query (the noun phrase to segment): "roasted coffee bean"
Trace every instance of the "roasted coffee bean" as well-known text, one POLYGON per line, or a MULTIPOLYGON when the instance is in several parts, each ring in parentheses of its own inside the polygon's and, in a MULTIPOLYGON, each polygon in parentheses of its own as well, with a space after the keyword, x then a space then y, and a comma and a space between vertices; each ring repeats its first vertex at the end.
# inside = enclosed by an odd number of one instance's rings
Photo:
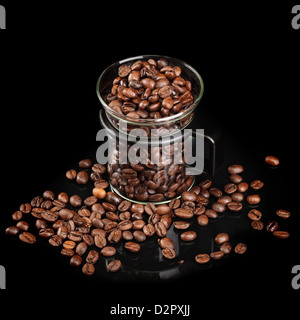
POLYGON ((117 209, 118 208, 114 205, 110 203, 106 202, 102 202, 102 205, 104 209, 108 211, 115 212, 117 209))
POLYGON ((226 208, 225 204, 224 204, 220 202, 214 202, 212 205, 212 209, 218 213, 223 213, 226 209, 226 208))
POLYGON ((85 263, 82 269, 83 274, 90 276, 94 274, 95 270, 95 269, 94 265, 89 263, 85 263))
POLYGON ((48 225, 46 221, 42 219, 38 218, 36 221, 35 225, 38 230, 45 228, 47 228, 48 225))
POLYGON ((161 204, 163 205, 158 205, 155 211, 155 213, 159 214, 160 215, 164 215, 170 213, 171 210, 169 206, 165 204, 161 204))
POLYGON ((154 225, 156 234, 160 237, 165 237, 167 233, 167 230, 164 224, 165 223, 163 223, 160 221, 158 222, 154 225))
POLYGON ((125 212, 129 210, 131 206, 131 202, 126 200, 123 200, 118 206, 118 210, 122 212, 125 212))
POLYGON ((120 270, 121 266, 122 265, 120 260, 114 260, 110 262, 107 266, 107 271, 110 272, 118 272, 116 271, 120 270))
POLYGON ((77 184, 81 184, 82 185, 87 183, 89 179, 89 176, 87 172, 85 171, 80 171, 77 173, 76 180, 77 184))
POLYGON ((102 175, 100 173, 92 172, 90 174, 90 178, 93 183, 94 181, 94 186, 95 185, 95 181, 96 182, 102 179, 102 175))
POLYGON ((62 248, 61 253, 62 255, 67 257, 71 257, 75 254, 74 250, 70 249, 62 248))
POLYGON ((247 246, 243 243, 239 243, 235 246, 235 250, 234 248, 235 253, 240 254, 244 254, 247 250, 247 246))
POLYGON ((81 232, 77 231, 73 230, 75 231, 70 231, 68 235, 68 239, 69 239, 76 242, 80 242, 82 240, 82 236, 83 236, 81 232))
POLYGON ((193 210, 186 208, 179 208, 174 210, 174 214, 179 218, 185 219, 189 219, 193 217, 194 215, 193 210))
POLYGON ((142 204, 138 204, 134 203, 131 206, 130 211, 133 213, 140 213, 140 214, 144 213, 144 206, 142 204))
POLYGON ((82 256, 86 251, 88 246, 87 245, 85 242, 79 242, 81 243, 77 243, 79 244, 77 245, 75 250, 78 255, 82 256))
POLYGON ((91 214, 90 210, 86 208, 81 208, 83 209, 78 210, 78 214, 82 217, 90 217, 91 215, 91 214))
POLYGON ((131 252, 134 253, 139 252, 141 247, 140 246, 139 244, 134 242, 133 242, 130 241, 126 242, 124 246, 125 248, 126 249, 131 252))
POLYGON ((172 217, 168 214, 164 214, 166 215, 162 215, 160 221, 165 225, 167 229, 170 228, 170 227, 172 223, 172 217))
POLYGON ((238 184, 237 187, 238 192, 243 193, 247 191, 249 186, 248 183, 244 182, 242 182, 238 184))
POLYGON ((23 203, 25 204, 21 204, 19 210, 20 211, 24 214, 27 214, 31 212, 31 205, 28 203, 23 203))
POLYGON ((97 251, 95 250, 91 250, 88 254, 86 258, 86 262, 89 263, 94 264, 98 261, 99 257, 99 255, 97 251))
POLYGON ((78 195, 74 195, 70 197, 69 201, 72 206, 76 207, 80 207, 82 204, 82 200, 80 196, 78 195))
POLYGON ((204 264, 209 262, 210 260, 210 256, 207 254, 199 254, 195 256, 195 261, 200 264, 204 264))
POLYGON ((63 192, 62 191, 59 195, 58 193, 57 200, 58 200, 63 203, 66 204, 69 202, 69 197, 67 193, 63 192))
POLYGON ((229 203, 228 202, 227 207, 230 211, 237 212, 241 211, 243 207, 242 203, 233 201, 229 203))
POLYGON ((104 227, 104 230, 109 232, 110 231, 115 228, 117 227, 118 223, 115 221, 108 220, 111 222, 106 223, 104 227))
POLYGON ((244 200, 244 196, 243 194, 239 192, 234 192, 236 193, 231 194, 232 201, 237 202, 242 202, 244 200))
POLYGON ((89 234, 85 234, 82 236, 82 240, 89 246, 92 246, 94 243, 94 238, 89 234))
POLYGON ((65 208, 64 208, 60 210, 58 214, 60 218, 66 221, 67 221, 71 220, 74 216, 74 213, 76 216, 76 212, 73 211, 65 208))
POLYGON ((138 230, 137 230, 133 232, 133 236, 136 241, 138 242, 142 242, 146 240, 146 236, 142 231, 138 230))
POLYGON ((50 200, 46 200, 41 203, 41 208, 47 210, 51 209, 52 205, 52 201, 50 200))
POLYGON ((139 219, 140 220, 136 220, 132 222, 132 229, 136 230, 143 229, 144 225, 145 227, 145 222, 143 220, 139 219))
POLYGON ((248 216, 249 219, 255 221, 260 220, 262 216, 262 214, 259 210, 255 209, 253 209, 249 211, 248 216))
POLYGON ((223 243, 220 247, 220 252, 221 250, 224 254, 228 254, 232 251, 232 247, 230 243, 228 242, 223 243))
POLYGON ((76 247, 76 243, 74 241, 68 240, 63 242, 63 247, 66 249, 71 249, 71 250, 75 248, 76 247))
POLYGON ((77 174, 76 170, 71 169, 73 170, 68 170, 66 173, 66 175, 67 179, 72 180, 74 180, 76 178, 77 174))
POLYGON ((128 230, 130 230, 132 227, 132 221, 128 220, 124 220, 122 221, 118 224, 118 228, 123 231, 128 230))
POLYGON ((197 222, 200 226, 204 226, 208 225, 209 221, 208 216, 206 214, 202 214, 197 217, 197 222))
POLYGON ((278 158, 274 156, 267 156, 265 159, 265 161, 268 165, 273 166, 278 166, 280 162, 278 158))
POLYGON ((130 67, 125 65, 121 65, 118 70, 118 73, 119 77, 124 78, 128 76, 131 71, 131 68, 130 67))
POLYGON ((93 195, 93 196, 88 197, 84 200, 84 204, 89 207, 90 207, 98 201, 98 198, 97 197, 93 195))
POLYGON ((212 181, 207 179, 207 180, 202 181, 199 185, 201 188, 207 189, 211 187, 212 181))
POLYGON ((224 190, 227 194, 231 194, 237 191, 237 185, 233 183, 230 183, 224 186, 224 190))
POLYGON ((167 248, 174 249, 175 247, 174 242, 169 237, 166 237, 162 238, 158 240, 159 244, 162 249, 167 248))
POLYGON ((31 212, 31 215, 36 218, 41 218, 41 213, 46 209, 38 208, 33 208, 31 212))
POLYGON ((73 266, 77 267, 81 265, 82 263, 82 257, 79 255, 73 255, 70 260, 70 265, 73 266))
POLYGON ((43 197, 45 200, 49 200, 53 201, 55 199, 55 195, 53 191, 49 190, 47 190, 43 193, 43 197))
POLYGON ((239 174, 243 172, 244 171, 244 167, 241 165, 232 165, 228 167, 228 173, 232 175, 235 174, 239 174))
POLYGON ((198 204, 197 203, 197 207, 194 209, 194 215, 198 215, 197 216, 201 215, 205 212, 206 208, 204 205, 198 204))
POLYGON ((106 180, 102 179, 98 180, 94 182, 94 187, 97 188, 106 189, 109 185, 109 184, 106 180))
POLYGON ((169 204, 169 206, 171 210, 175 210, 175 209, 179 208, 180 204, 180 200, 178 199, 172 199, 169 204))
POLYGON ((41 217, 45 220, 51 222, 55 222, 58 218, 58 214, 55 213, 48 210, 44 210, 41 214, 41 217))
POLYGON ((208 197, 204 196, 200 193, 197 197, 196 200, 197 204, 201 204, 206 205, 210 202, 209 201, 208 197))
POLYGON ((260 220, 255 220, 251 222, 251 227, 256 230, 262 230, 264 227, 264 225, 262 221, 260 220))
POLYGON ((98 248, 102 248, 106 246, 107 242, 107 241, 104 235, 100 234, 99 234, 95 236, 94 239, 95 244, 98 248))
POLYGON ((226 233, 222 233, 218 234, 215 238, 215 240, 216 244, 220 245, 224 243, 229 241, 229 235, 226 233))
POLYGON ((110 257, 116 254, 116 249, 114 247, 110 246, 105 246, 107 247, 102 248, 100 252, 104 257, 110 257))
POLYGON ((206 210, 205 211, 205 215, 210 218, 215 219, 219 216, 218 215, 216 211, 212 209, 208 209, 206 210))
POLYGON ((49 238, 49 242, 52 246, 56 246, 56 247, 61 245, 62 243, 62 239, 59 235, 55 234, 53 236, 49 238))
POLYGON ((221 197, 223 193, 222 192, 219 188, 213 187, 214 188, 210 188, 209 191, 211 195, 217 198, 221 197))
POLYGON ((241 183, 243 179, 240 175, 236 174, 232 174, 232 176, 231 174, 229 178, 230 180, 230 181, 236 184, 240 183, 240 181, 241 183))
POLYGON ((54 230, 50 228, 44 228, 39 231, 39 236, 41 236, 43 238, 49 238, 54 235, 54 230))
POLYGON ((181 196, 181 200, 184 201, 196 201, 197 197, 197 196, 194 192, 190 191, 186 191, 182 193, 181 196))
POLYGON ((280 209, 276 211, 277 216, 278 216, 283 219, 288 219, 290 216, 291 215, 289 211, 282 209, 280 209))
POLYGON ((18 234, 20 230, 17 226, 11 226, 7 228, 6 229, 5 231, 7 235, 13 235, 11 236, 18 234))
MULTIPOLYGON (((111 204, 115 206, 117 206, 122 202, 122 198, 120 196, 113 192, 107 192, 105 198, 106 201, 111 204)), ((114 211, 116 210, 111 210, 114 211)))
POLYGON ((15 211, 12 215, 12 219, 14 220, 18 220, 17 221, 22 219, 23 215, 23 213, 22 212, 18 210, 19 211, 15 211))
POLYGON ((215 251, 210 254, 210 258, 215 259, 213 260, 218 260, 222 258, 224 256, 224 252, 220 251, 215 251))
POLYGON ((118 243, 120 240, 122 236, 122 231, 120 229, 114 228, 110 233, 108 237, 108 241, 111 243, 118 243))
POLYGON ((80 161, 79 162, 78 166, 81 168, 90 168, 92 165, 92 160, 88 159, 84 159, 80 161))
POLYGON ((219 197, 217 201, 218 202, 223 203, 225 205, 232 201, 233 201, 232 197, 231 197, 227 195, 222 195, 224 196, 219 197))
POLYGON ((29 229, 29 223, 25 221, 20 221, 16 224, 16 228, 17 226, 20 230, 24 231, 28 231, 29 229))
POLYGON ((286 239, 290 236, 289 232, 285 231, 274 231, 273 234, 276 238, 282 239, 286 239))
POLYGON ((248 195, 246 199, 249 204, 254 205, 260 203, 261 200, 259 195, 255 194, 256 195, 248 195))
POLYGON ((180 236, 181 240, 186 241, 192 241, 196 239, 197 237, 197 233, 194 231, 185 231, 187 232, 183 232, 180 236))
POLYGON ((181 221, 174 221, 173 224, 176 229, 183 230, 188 229, 190 227, 190 223, 189 222, 181 221))
POLYGON ((278 223, 276 221, 273 221, 269 222, 266 226, 266 231, 271 233, 277 230, 278 228, 278 223))
MULTIPOLYGON (((155 229, 153 225, 152 224, 148 224, 144 226, 143 229, 144 234, 149 237, 154 235, 155 233, 155 229)), ((123 236, 124 238, 124 235, 123 236)))
POLYGON ((34 197, 31 201, 30 205, 32 206, 30 207, 40 207, 41 203, 43 202, 43 198, 39 196, 34 197))
POLYGON ((261 181, 259 180, 255 180, 250 183, 250 187, 255 190, 257 190, 261 189, 264 185, 265 184, 261 181))
POLYGON ((62 225, 62 226, 58 228, 57 233, 62 239, 66 239, 68 235, 69 230, 68 230, 67 226, 62 225))
POLYGON ((162 249, 162 255, 167 259, 174 259, 176 256, 175 250, 170 248, 166 248, 162 249))
POLYGON ((30 244, 32 244, 36 242, 36 237, 31 233, 24 231, 26 232, 22 232, 19 236, 19 239, 23 242, 30 244))
MULTIPOLYGON (((127 241, 129 241, 133 240, 133 235, 131 231, 126 230, 122 232, 122 238, 127 241)), ((152 226, 154 231, 153 234, 155 233, 155 230, 153 226, 152 226)), ((149 235, 145 233, 145 230, 144 232, 147 236, 149 235)))

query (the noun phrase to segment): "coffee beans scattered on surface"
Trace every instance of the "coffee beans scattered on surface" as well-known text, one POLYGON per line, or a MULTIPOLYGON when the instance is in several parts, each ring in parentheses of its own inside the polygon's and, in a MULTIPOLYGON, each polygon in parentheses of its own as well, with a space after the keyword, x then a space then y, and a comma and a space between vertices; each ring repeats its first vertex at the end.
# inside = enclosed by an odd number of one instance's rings
MULTIPOLYGON (((63 191, 56 196, 52 190, 46 190, 43 195, 34 197, 30 203, 21 204, 18 210, 12 214, 12 218, 17 224, 6 228, 6 234, 12 236, 19 235, 19 239, 24 243, 33 244, 37 241, 37 237, 46 239, 52 247, 59 247, 62 255, 70 258, 70 265, 77 267, 83 265, 81 271, 87 275, 93 275, 98 260, 104 257, 113 257, 119 255, 114 245, 121 242, 129 255, 135 255, 143 249, 143 244, 149 237, 157 237, 159 246, 163 257, 168 260, 178 258, 173 240, 168 237, 168 231, 172 225, 178 230, 180 241, 184 243, 197 240, 198 233, 194 230, 188 230, 193 224, 201 228, 207 226, 211 219, 217 219, 219 215, 230 211, 235 214, 242 214, 244 195, 249 185, 242 178, 244 166, 236 164, 228 167, 229 181, 222 189, 212 185, 212 180, 204 180, 198 185, 194 185, 190 191, 183 191, 180 199, 173 199, 167 204, 155 205, 151 203, 144 205, 124 200, 118 195, 113 192, 107 191, 108 183, 103 177, 106 171, 105 167, 99 164, 93 164, 91 160, 85 159, 78 163, 81 171, 69 170, 66 174, 67 179, 76 181, 74 183, 85 184, 91 179, 94 184, 91 190, 92 195, 84 199, 77 195, 69 196, 63 191), (25 216, 31 214, 36 220, 34 227, 24 220, 25 216), (87 170, 93 171, 90 175, 87 170)), ((222 232, 215 236, 215 244, 219 248, 211 252, 200 253, 195 256, 195 261, 199 264, 205 264, 212 260, 218 260, 231 253, 233 247, 228 233, 222 232)), ((264 230, 263 213, 257 209, 251 209, 248 213, 248 217, 251 221, 251 227, 256 230, 264 230)), ((278 230, 278 222, 271 221, 266 224, 266 231, 273 234, 277 239, 287 239, 290 235, 288 231, 278 230)), ((122 269, 122 261, 114 258, 107 266, 107 272, 116 272, 122 269)), ((233 252, 240 255, 246 253, 248 247, 243 242, 235 243, 233 252)), ((261 199, 259 194, 251 194, 246 197, 246 201, 249 206, 260 203, 261 199)), ((278 209, 275 214, 282 219, 288 219, 291 213, 284 209, 278 209)), ((259 180, 254 180, 250 184, 251 189, 260 190, 265 184, 259 180)), ((126 74, 129 69, 124 69, 121 74, 126 74)), ((125 91, 127 95, 132 93, 125 91)), ((182 264, 185 260, 179 260, 182 264)))

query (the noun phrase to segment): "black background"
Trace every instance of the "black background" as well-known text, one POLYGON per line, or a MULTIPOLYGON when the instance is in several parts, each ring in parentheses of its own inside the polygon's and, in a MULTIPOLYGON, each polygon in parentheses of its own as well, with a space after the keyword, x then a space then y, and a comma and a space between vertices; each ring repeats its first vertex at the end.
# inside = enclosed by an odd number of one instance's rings
POLYGON ((259 236, 255 246, 256 250, 237 261, 195 276, 167 284, 150 283, 104 284, 82 277, 75 278, 69 267, 61 266, 56 254, 41 251, 6 238, 2 239, 0 264, 7 269, 7 291, 1 291, 2 298, 13 299, 17 295, 25 302, 49 301, 48 307, 70 299, 73 311, 77 308, 75 299, 83 299, 80 308, 95 306, 101 319, 107 319, 109 306, 119 303, 126 305, 177 304, 191 303, 193 316, 198 316, 206 309, 210 312, 233 312, 242 304, 246 313, 259 309, 268 312, 292 309, 299 292, 291 288, 291 267, 300 263, 297 208, 298 152, 298 131, 300 31, 291 28, 291 7, 297 3, 265 4, 217 4, 173 3, 163 7, 161 3, 116 4, 112 6, 80 4, 66 6, 42 3, 13 5, 2 1, 7 11, 7 30, 0 32, 1 126, 1 203, 1 240, 5 229, 11 222, 11 213, 17 209, 20 203, 26 202, 49 187, 56 176, 64 174, 66 168, 85 157, 85 151, 96 146, 95 136, 99 128, 98 114, 100 105, 95 92, 96 79, 106 67, 117 60, 141 54, 161 54, 182 59, 197 69, 204 79, 205 87, 203 106, 234 138, 237 143, 248 147, 248 152, 262 158, 268 154, 276 155, 282 160, 275 201, 292 211, 293 219, 290 225, 293 236, 288 241, 259 243, 259 236))

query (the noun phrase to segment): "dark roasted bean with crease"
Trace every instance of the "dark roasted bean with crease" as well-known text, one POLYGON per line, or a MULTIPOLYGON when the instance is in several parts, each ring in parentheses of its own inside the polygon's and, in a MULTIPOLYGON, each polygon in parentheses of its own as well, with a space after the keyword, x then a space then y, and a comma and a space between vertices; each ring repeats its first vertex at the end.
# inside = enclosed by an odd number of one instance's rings
POLYGON ((289 211, 282 209, 280 209, 276 211, 277 216, 283 219, 288 219, 290 216, 291 215, 289 211))
POLYGON ((170 248, 164 248, 162 251, 163 256, 167 259, 174 259, 176 255, 175 250, 170 248))
POLYGON ((269 222, 266 226, 266 231, 271 233, 277 230, 278 228, 278 223, 276 221, 273 221, 269 222))
POLYGON ((290 236, 289 232, 285 231, 274 231, 273 234, 276 238, 281 239, 286 239, 290 236))
POLYGON ((87 263, 83 266, 82 271, 85 275, 89 275, 90 276, 94 274, 95 270, 95 268, 93 264, 87 263))
POLYGON ((116 271, 120 270, 121 266, 122 265, 120 260, 114 260, 110 262, 107 266, 107 271, 110 272, 118 272, 116 271))

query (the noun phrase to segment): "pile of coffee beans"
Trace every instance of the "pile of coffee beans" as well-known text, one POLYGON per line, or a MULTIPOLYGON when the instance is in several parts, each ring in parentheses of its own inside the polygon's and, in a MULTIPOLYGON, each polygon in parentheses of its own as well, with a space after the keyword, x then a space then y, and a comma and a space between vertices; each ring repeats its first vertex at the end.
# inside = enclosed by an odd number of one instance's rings
POLYGON ((131 199, 143 202, 161 202, 178 196, 183 192, 189 189, 194 180, 194 176, 185 175, 185 163, 176 163, 176 151, 183 148, 183 143, 173 143, 168 153, 163 147, 150 147, 147 156, 148 161, 144 164, 140 163, 136 164, 129 163, 126 159, 122 159, 122 155, 117 147, 113 156, 114 163, 108 164, 107 169, 111 184, 118 192, 131 199), (149 160, 154 155, 156 159, 149 160))
POLYGON ((184 109, 188 108, 195 101, 191 92, 192 88, 191 82, 181 77, 182 69, 178 66, 172 66, 163 58, 158 60, 150 59, 147 61, 138 60, 131 65, 121 65, 118 70, 118 75, 113 81, 111 89, 106 97, 106 101, 110 107, 116 112, 127 116, 137 121, 140 119, 156 119, 173 115, 184 109))
MULTIPOLYGON (((265 184, 259 180, 254 180, 248 184, 241 176, 245 168, 241 165, 232 165, 228 167, 229 181, 223 188, 214 187, 211 180, 204 180, 198 185, 193 186, 189 191, 182 192, 180 199, 174 198, 167 204, 155 205, 151 203, 144 205, 124 200, 117 194, 107 190, 108 184, 103 177, 107 169, 99 163, 93 164, 91 160, 86 159, 79 162, 79 172, 73 169, 69 170, 66 174, 67 178, 81 184, 91 179, 94 184, 89 197, 83 199, 78 195, 69 197, 64 191, 56 195, 52 190, 47 190, 40 196, 34 197, 30 202, 21 204, 18 210, 11 215, 16 224, 6 228, 6 234, 13 236, 18 235, 20 240, 25 243, 34 244, 38 238, 45 239, 51 246, 59 248, 62 255, 70 258, 70 265, 77 267, 81 266, 83 274, 93 275, 95 271, 95 265, 101 257, 114 257, 117 251, 115 245, 120 242, 129 253, 137 254, 141 249, 141 243, 152 237, 156 237, 164 258, 169 260, 177 257, 175 250, 174 242, 167 236, 168 230, 172 225, 180 232, 180 240, 184 242, 193 242, 197 237, 197 232, 188 228, 197 223, 201 226, 206 226, 220 214, 228 210, 236 214, 242 210, 245 202, 250 206, 257 206, 261 200, 258 192, 265 184), (256 191, 245 198, 244 193, 249 189, 256 191), (36 221, 31 224, 27 222, 27 216, 32 218, 36 221)), ((196 255, 195 261, 201 265, 211 260, 218 260, 231 253, 233 247, 228 233, 223 232, 215 235, 215 242, 219 249, 212 252, 202 252, 196 255)), ((263 230, 262 214, 257 208, 252 208, 248 213, 252 228, 256 230, 263 230)), ((272 233, 276 238, 285 239, 289 237, 289 232, 278 229, 278 224, 275 220, 266 224, 266 231, 272 233)), ((107 264, 107 272, 116 272, 122 268, 122 262, 118 259, 114 259, 107 264)), ((233 252, 240 255, 247 251, 247 246, 243 242, 235 243, 233 252)), ((287 219, 291 216, 289 211, 282 209, 278 209, 275 214, 281 219, 287 219)), ((177 262, 183 263, 184 259, 177 262)))

